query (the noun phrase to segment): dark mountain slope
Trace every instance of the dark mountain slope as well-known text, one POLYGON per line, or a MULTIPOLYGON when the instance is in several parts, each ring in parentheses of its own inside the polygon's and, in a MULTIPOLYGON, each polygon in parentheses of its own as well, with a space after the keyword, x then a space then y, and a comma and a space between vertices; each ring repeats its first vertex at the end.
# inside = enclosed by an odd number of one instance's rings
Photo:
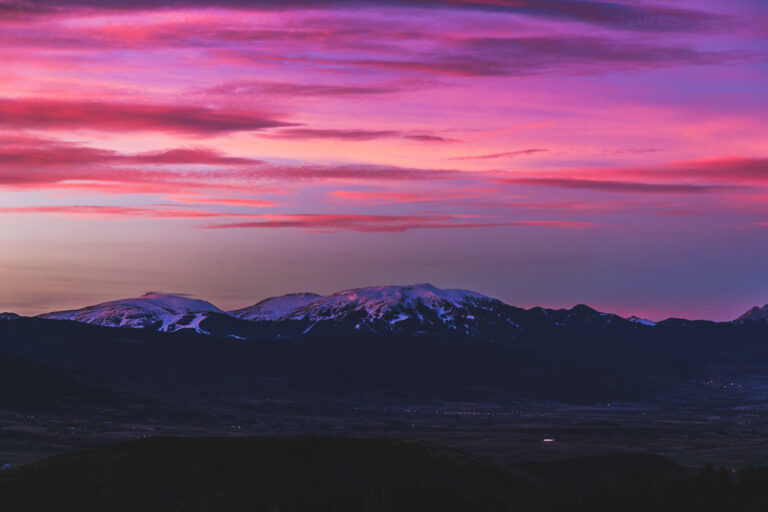
POLYGON ((4 351, 0 351, 0 408, 29 412, 44 410, 48 411, 66 408, 102 407, 127 404, 129 398, 112 389, 104 379, 79 372, 63 371, 50 366, 26 360, 4 351))
MULTIPOLYGON (((23 318, 0 324, 0 349, 19 356, 70 371, 84 371, 126 384, 147 394, 190 401, 199 398, 231 397, 348 400, 369 404, 384 403, 430 403, 441 400, 504 403, 532 400, 550 400, 588 404, 612 401, 652 400, 661 393, 672 394, 682 382, 707 378, 720 355, 718 349, 729 330, 706 336, 701 332, 677 331, 674 326, 613 332, 602 326, 542 329, 535 337, 508 344, 492 343, 459 336, 431 336, 381 335, 320 330, 289 340, 239 340, 200 335, 188 330, 172 333, 159 333, 148 330, 111 328, 61 321, 23 318)), ((768 361, 765 344, 749 337, 734 343, 744 348, 730 359, 729 365, 753 364, 768 361), (749 363, 743 362, 740 352, 750 355, 749 363)))

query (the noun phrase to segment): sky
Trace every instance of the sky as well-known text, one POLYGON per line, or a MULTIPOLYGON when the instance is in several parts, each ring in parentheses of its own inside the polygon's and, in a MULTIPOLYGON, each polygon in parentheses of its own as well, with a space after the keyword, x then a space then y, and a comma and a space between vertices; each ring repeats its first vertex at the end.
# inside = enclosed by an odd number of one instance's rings
POLYGON ((569 1, 565 0, 432 0, 400 1, 222 0, 214 9, 197 0, 178 0, 163 8, 147 0, 77 0, 70 2, 0 0, 0 309, 33 315, 156 291, 191 294, 232 310, 274 295, 304 291, 327 293, 362 286, 429 282, 443 288, 468 288, 522 307, 569 307, 582 302, 601 310, 659 320, 670 316, 727 320, 768 301, 768 4, 762 0, 569 1))

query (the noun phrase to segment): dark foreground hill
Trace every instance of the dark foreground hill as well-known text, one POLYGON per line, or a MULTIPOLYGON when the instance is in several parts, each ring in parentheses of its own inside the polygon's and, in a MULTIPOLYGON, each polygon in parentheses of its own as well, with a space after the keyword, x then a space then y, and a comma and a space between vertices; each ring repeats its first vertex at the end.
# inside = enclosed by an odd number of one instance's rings
POLYGON ((679 384, 694 378, 707 379, 709 369, 699 358, 673 346, 591 332, 549 337, 515 344, 500 344, 464 338, 425 336, 320 333, 288 340, 237 340, 200 335, 193 332, 161 333, 148 330, 109 328, 70 322, 26 318, 0 323, 0 349, 32 362, 55 366, 58 370, 84 372, 124 385, 146 395, 189 402, 204 399, 233 398, 350 401, 365 405, 392 403, 423 404, 445 401, 508 404, 521 401, 542 400, 589 404, 612 401, 652 400, 662 392, 671 393, 679 384))
POLYGON ((527 510, 529 504, 539 502, 543 497, 522 479, 493 466, 461 454, 413 442, 377 440, 314 438, 272 439, 154 438, 97 450, 54 457, 35 464, 0 474, 0 497, 9 510, 148 511, 194 510, 199 511, 334 511, 381 510, 417 511, 428 510, 527 510))
POLYGON ((626 455, 594 457, 504 469, 455 451, 416 442, 381 439, 292 438, 282 439, 152 438, 96 450, 53 457, 31 465, 0 473, 0 496, 4 510, 151 511, 382 511, 618 511, 700 512, 717 511, 764 511, 768 501, 768 471, 745 471, 733 479, 727 473, 706 468, 697 474, 688 474, 668 460, 656 456, 626 455))
POLYGON ((105 407, 115 404, 125 405, 138 400, 116 391, 103 379, 83 372, 60 370, 47 365, 28 360, 0 350, 0 409, 31 410, 45 410, 64 411, 71 408, 90 407, 105 407))
MULTIPOLYGON (((506 404, 536 401, 553 401, 580 404, 675 401, 738 405, 764 403, 768 386, 768 326, 677 322, 671 321, 653 328, 617 330, 591 325, 553 331, 542 330, 536 337, 503 344, 470 338, 430 335, 380 335, 371 333, 319 330, 297 338, 240 340, 198 334, 190 329, 169 334, 142 329, 111 328, 64 321, 21 318, 0 322, 0 350, 35 364, 50 365, 60 372, 84 372, 96 377, 91 381, 111 381, 146 396, 187 402, 226 398, 344 401, 363 405, 400 404, 427 404, 443 401, 506 404)), ((22 393, 27 386, 16 386, 22 393)))

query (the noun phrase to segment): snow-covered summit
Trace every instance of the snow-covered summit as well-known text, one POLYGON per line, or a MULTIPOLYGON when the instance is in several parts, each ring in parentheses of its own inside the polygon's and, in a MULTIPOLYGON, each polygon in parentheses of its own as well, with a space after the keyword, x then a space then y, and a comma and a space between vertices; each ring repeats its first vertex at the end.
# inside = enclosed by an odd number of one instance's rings
POLYGON ((174 331, 184 328, 193 328, 199 331, 199 324, 205 317, 207 313, 223 313, 220 309, 209 302, 180 295, 167 294, 151 292, 136 298, 124 299, 107 302, 75 310, 56 312, 38 315, 42 318, 60 320, 69 320, 98 325, 114 327, 149 328, 163 331, 174 331))
POLYGON ((207 301, 198 299, 194 299, 184 295, 167 294, 156 292, 149 292, 136 299, 126 299, 129 300, 139 301, 143 304, 150 304, 155 307, 163 308, 169 311, 182 312, 215 312, 220 313, 223 311, 207 301))
MULTIPOLYGON (((188 328, 219 335, 230 335, 234 332, 247 331, 252 334, 253 327, 230 323, 235 319, 252 322, 273 324, 266 329, 308 332, 319 322, 329 325, 381 332, 401 332, 415 333, 446 329, 468 334, 498 323, 501 309, 510 307, 497 300, 472 291, 452 289, 441 289, 427 283, 403 286, 381 286, 346 290, 326 296, 310 293, 296 293, 265 299, 252 306, 226 313, 208 302, 179 295, 151 292, 140 297, 107 302, 75 310, 49 313, 39 316, 47 319, 68 320, 104 326, 145 328, 168 332, 188 328)), ((514 322, 501 321, 506 325, 514 322)))
POLYGON ((412 310, 420 305, 433 310, 441 310, 495 301, 489 297, 472 291, 453 289, 440 289, 428 283, 403 286, 384 286, 361 288, 342 291, 314 301, 308 305, 293 312, 289 317, 296 318, 309 318, 313 320, 333 318, 344 316, 352 311, 362 312, 373 319, 379 319, 395 310, 412 310))
POLYGON ((0 321, 3 321, 16 319, 21 318, 21 316, 15 313, 9 312, 3 312, 1 313, 0 314, 0 321))
POLYGON ((474 333, 490 324, 497 322, 499 309, 509 307, 499 301, 475 292, 453 289, 441 289, 427 283, 403 286, 382 286, 352 289, 319 298, 280 317, 276 321, 293 321, 305 323, 307 333, 318 325, 344 327, 380 333, 401 332, 411 334, 424 332, 451 331, 466 334, 474 333))
POLYGON ((656 324, 657 323, 650 320, 633 315, 631 316, 626 318, 627 321, 638 324, 648 326, 655 326, 656 324))
POLYGON ((271 321, 277 320, 286 316, 294 311, 311 303, 323 297, 314 293, 292 293, 281 296, 268 298, 263 300, 252 306, 229 312, 229 314, 243 320, 258 321, 264 320, 271 321))

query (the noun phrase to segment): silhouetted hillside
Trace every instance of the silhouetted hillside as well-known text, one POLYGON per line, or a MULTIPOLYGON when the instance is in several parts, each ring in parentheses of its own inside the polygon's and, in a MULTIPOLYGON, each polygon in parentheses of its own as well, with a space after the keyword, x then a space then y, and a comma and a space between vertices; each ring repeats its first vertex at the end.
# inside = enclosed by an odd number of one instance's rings
POLYGON ((97 450, 54 457, 16 470, 0 473, 0 498, 7 510, 148 511, 336 511, 381 510, 502 511, 529 510, 528 505, 544 498, 527 483, 493 466, 453 451, 444 450, 419 443, 399 441, 315 438, 269 439, 153 438, 97 450))
POLYGON ((83 406, 103 406, 116 403, 125 402, 127 398, 111 389, 104 380, 81 372, 63 371, 50 366, 26 360, 4 351, 0 351, 0 408, 14 409, 26 412, 83 406))
POLYGON ((5 510, 147 511, 336 511, 438 511, 641 512, 763 512, 768 504, 768 470, 745 470, 733 476, 707 467, 697 473, 688 473, 663 457, 630 454, 582 458, 503 469, 459 452, 417 442, 377 439, 289 438, 285 439, 153 438, 95 450, 58 456, 0 474, 0 496, 5 510))

